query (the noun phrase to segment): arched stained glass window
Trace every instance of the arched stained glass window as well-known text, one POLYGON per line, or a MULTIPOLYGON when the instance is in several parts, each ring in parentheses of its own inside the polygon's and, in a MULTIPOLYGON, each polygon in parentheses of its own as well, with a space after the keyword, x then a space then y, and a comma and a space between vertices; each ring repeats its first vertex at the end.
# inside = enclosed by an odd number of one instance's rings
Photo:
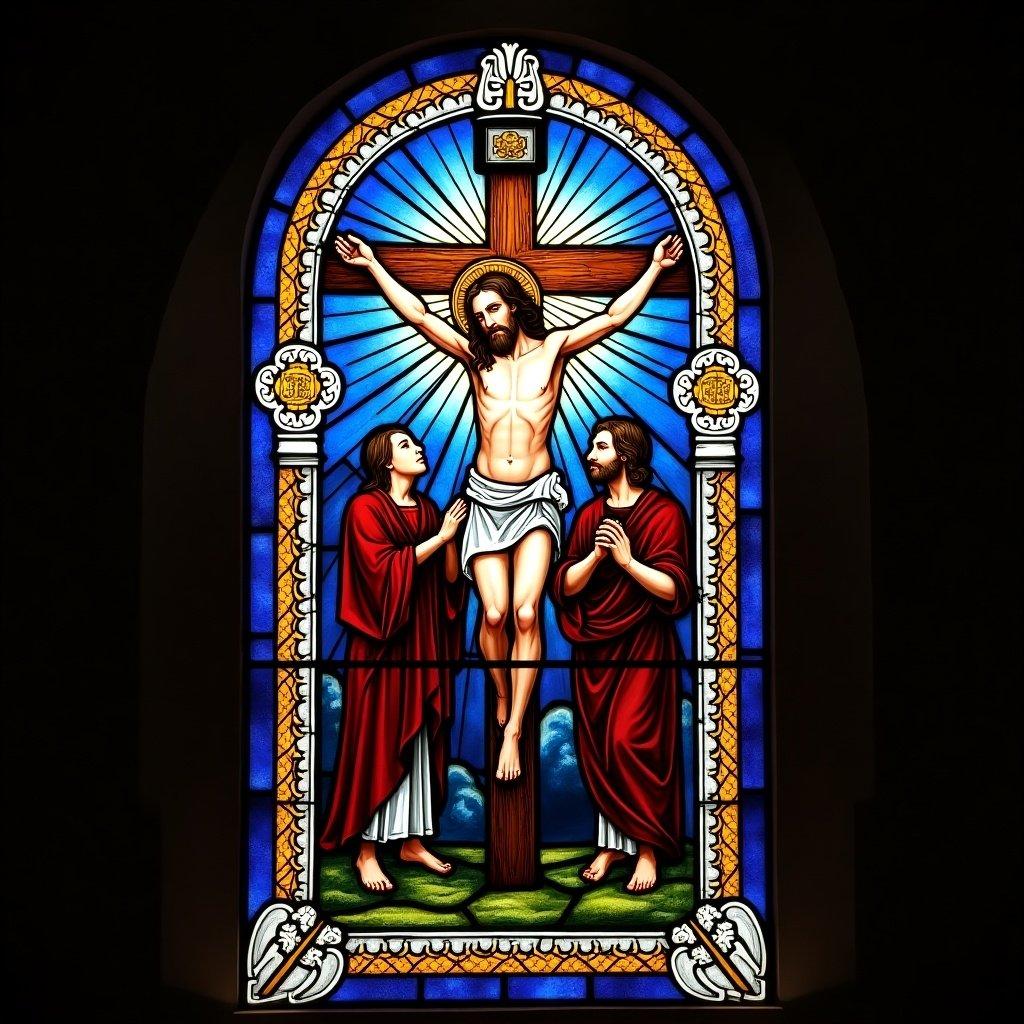
POLYGON ((242 977, 246 1007, 285 1001, 299 1006, 579 1003, 700 1005, 727 1000, 760 1005, 774 998, 768 722, 766 264, 749 197, 713 136, 680 102, 607 59, 510 36, 424 52, 338 94, 270 180, 252 231, 248 267, 249 390, 248 769, 242 977))

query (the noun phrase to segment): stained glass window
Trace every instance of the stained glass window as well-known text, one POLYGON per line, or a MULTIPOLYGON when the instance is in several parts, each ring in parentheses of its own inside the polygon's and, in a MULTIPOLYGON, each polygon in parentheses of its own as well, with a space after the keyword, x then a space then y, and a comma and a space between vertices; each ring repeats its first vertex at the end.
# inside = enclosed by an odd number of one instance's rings
POLYGON ((683 104, 609 59, 508 37, 421 54, 336 96, 275 173, 261 202, 248 258, 249 430, 246 837, 241 968, 244 1007, 595 1003, 696 1006, 723 1001, 761 1005, 774 998, 769 725, 766 270, 748 199, 713 136, 683 104))

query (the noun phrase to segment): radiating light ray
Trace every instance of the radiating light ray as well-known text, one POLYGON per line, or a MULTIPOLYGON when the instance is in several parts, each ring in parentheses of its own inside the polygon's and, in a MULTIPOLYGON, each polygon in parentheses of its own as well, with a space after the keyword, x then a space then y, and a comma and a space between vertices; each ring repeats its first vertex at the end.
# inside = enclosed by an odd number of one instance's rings
POLYGON ((549 151, 554 151, 557 145, 557 154, 553 162, 549 160, 548 170, 539 176, 537 183, 537 193, 538 197, 536 217, 538 223, 543 222, 548 216, 551 204, 561 184, 571 171, 574 164, 578 159, 586 137, 584 132, 572 129, 560 122, 554 120, 549 126, 549 151))
POLYGON ((634 245, 649 244, 676 228, 675 220, 662 193, 654 186, 646 172, 631 158, 580 127, 569 127, 560 122, 552 122, 549 128, 549 151, 553 156, 547 171, 538 178, 537 239, 541 245, 634 245))
POLYGON ((346 204, 337 228, 343 232, 353 232, 371 242, 406 242, 418 244, 483 244, 485 239, 484 191, 482 178, 472 170, 472 134, 467 118, 441 126, 397 148, 376 162, 372 170, 361 179, 346 204))

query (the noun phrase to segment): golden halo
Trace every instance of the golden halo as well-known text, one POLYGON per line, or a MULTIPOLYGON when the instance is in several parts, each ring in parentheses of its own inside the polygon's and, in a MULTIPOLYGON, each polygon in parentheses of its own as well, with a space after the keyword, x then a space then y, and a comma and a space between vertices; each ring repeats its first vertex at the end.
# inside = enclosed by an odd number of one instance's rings
POLYGON ((455 282, 450 301, 452 316, 465 334, 469 334, 469 324, 465 315, 465 296, 470 286, 482 277, 495 272, 501 272, 518 281, 531 299, 540 306, 541 294, 539 283, 532 273, 522 265, 509 259, 497 258, 477 261, 464 269, 455 282))

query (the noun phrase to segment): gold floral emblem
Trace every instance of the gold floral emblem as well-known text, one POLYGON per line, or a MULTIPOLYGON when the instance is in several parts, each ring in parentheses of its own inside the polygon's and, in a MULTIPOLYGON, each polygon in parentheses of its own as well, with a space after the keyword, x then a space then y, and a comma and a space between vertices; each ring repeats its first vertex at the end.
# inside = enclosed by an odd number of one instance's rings
POLYGON ((512 130, 507 130, 493 138, 493 148, 496 156, 500 159, 519 160, 525 156, 527 144, 527 138, 512 130))
POLYGON ((712 365, 703 372, 693 389, 694 397, 707 413, 718 415, 723 414, 733 407, 739 395, 739 388, 733 377, 720 365, 712 365))
POLYGON ((318 397, 322 388, 320 380, 307 364, 295 360, 287 365, 274 384, 274 392, 291 412, 300 412, 306 410, 318 397))

